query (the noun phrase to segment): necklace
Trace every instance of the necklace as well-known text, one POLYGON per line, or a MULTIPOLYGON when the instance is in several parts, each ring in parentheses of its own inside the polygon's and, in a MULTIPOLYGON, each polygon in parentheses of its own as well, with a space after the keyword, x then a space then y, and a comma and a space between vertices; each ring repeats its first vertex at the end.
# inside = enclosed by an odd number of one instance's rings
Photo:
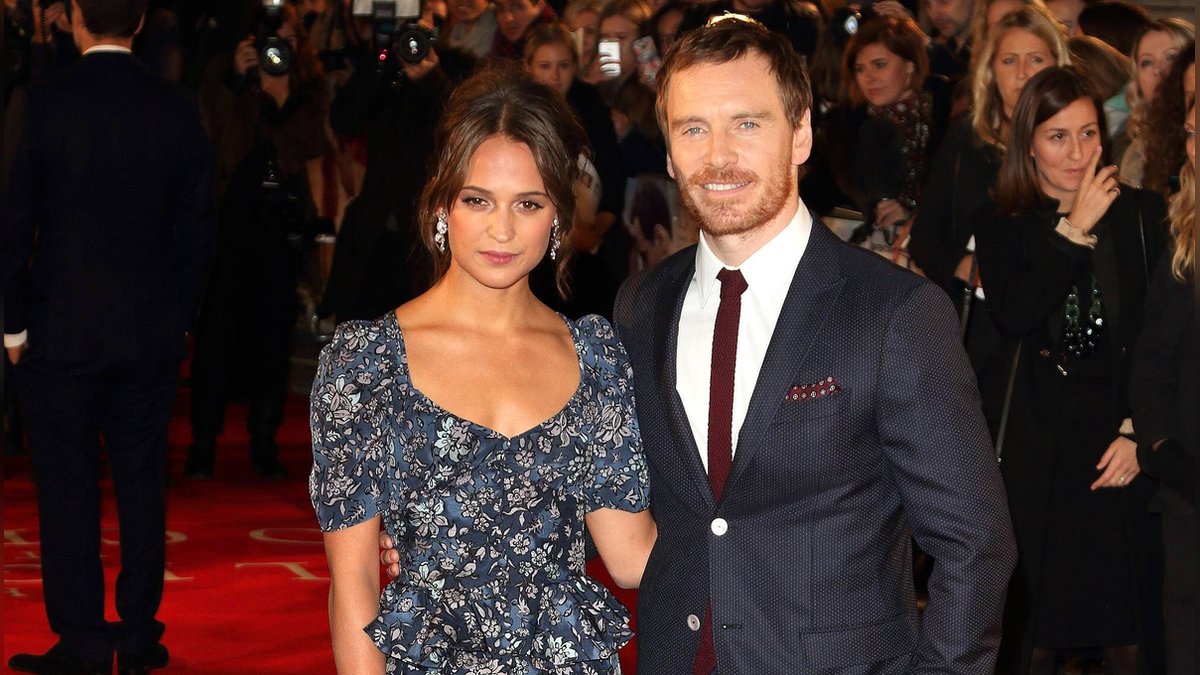
POLYGON ((1090 306, 1085 320, 1081 323, 1078 290, 1077 286, 1072 286, 1067 296, 1062 337, 1063 344, 1067 352, 1078 358, 1084 358, 1095 352, 1097 340, 1104 327, 1104 321, 1102 315, 1102 302, 1097 280, 1093 274, 1090 306))

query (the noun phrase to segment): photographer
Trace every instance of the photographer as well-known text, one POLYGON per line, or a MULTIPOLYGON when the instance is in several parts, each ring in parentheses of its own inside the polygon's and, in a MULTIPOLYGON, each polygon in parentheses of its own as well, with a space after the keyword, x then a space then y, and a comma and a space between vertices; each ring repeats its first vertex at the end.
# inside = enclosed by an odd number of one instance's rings
MULTIPOLYGON (((322 316, 334 315, 338 321, 350 319, 372 319, 414 297, 427 274, 410 257, 417 242, 413 208, 428 177, 427 166, 433 153, 433 134, 453 85, 473 72, 480 61, 469 52, 439 45, 417 63, 405 62, 390 51, 382 62, 380 49, 389 48, 395 33, 407 23, 374 17, 375 46, 363 54, 354 74, 334 97, 329 120, 336 134, 365 139, 367 158, 362 188, 345 209, 328 281, 318 312, 322 316)), ((416 8, 409 7, 409 14, 419 13, 416 8)), ((403 8, 395 15, 403 18, 403 8)))
POLYGON ((192 375, 191 419, 193 438, 186 469, 188 477, 211 477, 214 467, 216 438, 222 432, 225 404, 233 391, 245 392, 251 459, 258 474, 275 479, 284 475, 274 437, 282 421, 292 331, 297 315, 296 285, 299 262, 312 238, 308 228, 314 212, 305 163, 325 153, 328 143, 324 124, 328 106, 319 63, 292 6, 270 5, 261 14, 254 33, 241 41, 233 52, 216 56, 207 65, 199 92, 203 120, 215 149, 219 234, 216 260, 196 336, 192 375))

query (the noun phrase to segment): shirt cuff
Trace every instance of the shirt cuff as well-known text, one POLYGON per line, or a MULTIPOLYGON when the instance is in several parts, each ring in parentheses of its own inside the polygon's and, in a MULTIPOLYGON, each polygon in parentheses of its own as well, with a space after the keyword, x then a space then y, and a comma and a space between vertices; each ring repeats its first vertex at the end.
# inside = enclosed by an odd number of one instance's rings
POLYGON ((1055 228, 1055 232, 1062 236, 1072 243, 1092 249, 1094 249, 1098 240, 1096 236, 1082 230, 1071 223, 1066 217, 1061 217, 1055 228))
POLYGON ((27 343, 28 339, 27 329, 15 334, 4 333, 4 345, 6 349, 21 347, 27 343))

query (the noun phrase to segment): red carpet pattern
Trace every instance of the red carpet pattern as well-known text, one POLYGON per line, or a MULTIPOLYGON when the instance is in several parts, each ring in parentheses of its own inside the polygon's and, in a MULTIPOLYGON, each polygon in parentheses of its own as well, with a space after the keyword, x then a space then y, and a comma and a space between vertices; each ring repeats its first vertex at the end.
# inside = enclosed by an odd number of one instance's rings
MULTIPOLYGON (((307 475, 310 459, 306 398, 292 396, 278 444, 290 477, 282 482, 264 482, 251 471, 243 409, 233 406, 219 447, 215 478, 201 481, 182 478, 185 449, 189 439, 184 390, 177 405, 171 431, 172 455, 168 503, 167 570, 163 604, 159 616, 167 627, 163 640, 172 654, 166 673, 260 673, 317 674, 334 672, 326 611, 328 576, 321 540, 307 495, 307 475)), ((4 546, 3 659, 19 652, 41 653, 55 643, 42 607, 35 493, 27 457, 6 458, 3 502, 4 546)), ((108 619, 116 620, 111 591, 119 566, 116 512, 110 481, 104 483, 102 547, 109 593, 108 619)), ((633 645, 622 653, 625 673, 633 673, 633 645)), ((617 595, 628 605, 635 603, 636 593, 621 592, 617 595)), ((606 579, 601 565, 594 564, 596 575, 606 579)))

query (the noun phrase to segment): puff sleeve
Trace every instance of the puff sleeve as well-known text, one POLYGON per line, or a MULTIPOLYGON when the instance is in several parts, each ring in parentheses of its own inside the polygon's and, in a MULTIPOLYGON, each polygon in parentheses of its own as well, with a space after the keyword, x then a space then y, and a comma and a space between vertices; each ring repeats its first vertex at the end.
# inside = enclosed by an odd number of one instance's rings
POLYGON ((377 516, 387 500, 385 477, 389 460, 390 436, 387 411, 391 409, 392 376, 386 344, 379 323, 355 321, 340 324, 332 342, 322 350, 310 397, 310 423, 313 452, 313 464, 309 479, 309 493, 321 530, 332 531, 346 528, 377 516))
POLYGON ((631 365, 628 356, 609 322, 600 316, 590 315, 579 320, 577 325, 587 346, 583 358, 586 376, 590 378, 595 392, 593 419, 590 430, 593 465, 592 479, 585 489, 588 510, 611 508, 637 513, 649 507, 649 491, 648 474, 635 408, 631 365))

